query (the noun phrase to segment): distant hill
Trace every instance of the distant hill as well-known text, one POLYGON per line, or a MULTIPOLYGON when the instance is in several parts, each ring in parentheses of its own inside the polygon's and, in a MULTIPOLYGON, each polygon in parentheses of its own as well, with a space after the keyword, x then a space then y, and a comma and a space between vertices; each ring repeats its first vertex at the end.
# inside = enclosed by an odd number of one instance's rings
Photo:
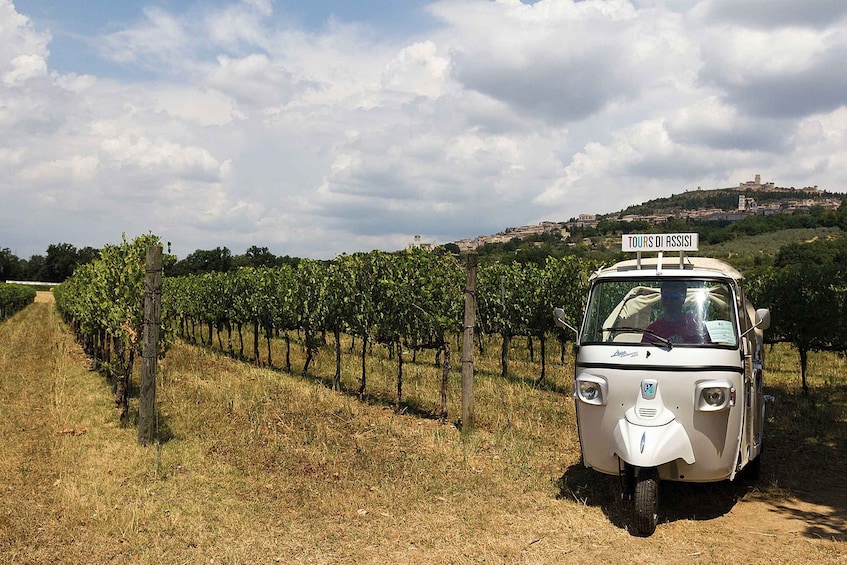
POLYGON ((677 214, 682 211, 689 211, 709 209, 718 209, 726 211, 737 210, 739 206, 739 196, 754 200, 758 206, 789 205, 798 205, 802 203, 820 203, 829 207, 844 198, 844 194, 833 193, 811 187, 801 189, 776 187, 767 189, 744 187, 687 191, 667 197, 654 199, 637 205, 631 206, 618 212, 603 215, 603 217, 620 217, 632 215, 644 215, 677 214))
POLYGON ((483 236, 460 242, 478 250, 481 262, 533 262, 541 264, 550 256, 576 255, 609 261, 620 257, 620 235, 624 233, 697 232, 700 236, 700 254, 724 258, 744 269, 770 264, 782 245, 824 238, 841 238, 847 229, 847 196, 810 187, 800 189, 774 187, 773 183, 761 184, 756 180, 733 188, 689 191, 667 197, 654 199, 613 213, 599 215, 581 214, 579 218, 560 223, 546 222, 533 227, 511 228, 493 236, 483 236))
POLYGON ((548 221, 535 225, 507 228, 495 234, 467 238, 453 242, 462 252, 488 245, 509 243, 515 240, 544 241, 557 238, 559 233, 567 239, 569 230, 581 234, 580 228, 599 226, 602 232, 604 222, 624 221, 631 225, 633 231, 641 230, 645 227, 665 223, 670 219, 689 221, 710 221, 715 222, 738 221, 750 216, 785 214, 791 215, 809 213, 816 207, 833 210, 839 207, 845 195, 821 190, 816 187, 807 187, 802 189, 774 187, 773 183, 763 184, 757 181, 742 183, 737 187, 688 191, 666 197, 658 198, 614 212, 605 214, 583 214, 566 222, 554 222, 548 221))

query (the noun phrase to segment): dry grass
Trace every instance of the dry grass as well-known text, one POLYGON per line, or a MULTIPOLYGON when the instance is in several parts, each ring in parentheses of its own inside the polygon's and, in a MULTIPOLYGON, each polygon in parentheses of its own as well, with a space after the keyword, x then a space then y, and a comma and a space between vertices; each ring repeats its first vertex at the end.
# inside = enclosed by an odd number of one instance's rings
MULTIPOLYGON (((476 432, 464 438, 456 426, 435 421, 440 373, 430 352, 405 365, 405 415, 396 415, 392 407, 396 366, 378 346, 369 357, 369 397, 362 403, 351 393, 334 393, 326 386, 334 372, 334 352, 322 349, 311 376, 304 378, 239 362, 217 353, 179 343, 167 355, 159 385, 160 428, 165 440, 156 447, 137 447, 135 429, 120 429, 105 381, 92 373, 49 304, 36 303, 0 327, 0 561, 10 563, 547 563, 598 561, 614 563, 847 562, 843 533, 847 520, 844 450, 847 436, 844 358, 812 355, 810 369, 813 388, 811 399, 799 398, 795 355, 782 346, 771 354, 771 388, 777 400, 769 421, 764 480, 757 485, 667 485, 657 534, 646 539, 630 535, 628 515, 616 502, 616 482, 581 468, 569 385, 573 367, 556 364, 557 348, 550 352, 548 387, 540 390, 532 386, 539 370, 518 343, 510 379, 500 379, 496 343, 478 360, 475 384, 476 432)), ((351 392, 358 386, 359 360, 346 354, 342 385, 351 392)), ((451 375, 450 420, 459 412, 459 374, 451 375)), ((284 360, 281 341, 274 344, 275 365, 284 360)), ((302 366, 302 351, 294 344, 295 370, 302 366)))

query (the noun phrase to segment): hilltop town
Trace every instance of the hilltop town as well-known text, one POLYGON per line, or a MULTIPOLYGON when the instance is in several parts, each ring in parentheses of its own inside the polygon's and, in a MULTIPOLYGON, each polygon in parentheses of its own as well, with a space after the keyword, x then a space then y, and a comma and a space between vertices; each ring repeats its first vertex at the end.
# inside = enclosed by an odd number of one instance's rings
POLYGON ((774 182, 762 182, 758 173, 752 181, 742 182, 736 187, 708 190, 698 189, 684 193, 695 195, 734 192, 738 193, 737 199, 731 198, 734 206, 721 208, 709 207, 698 207, 656 206, 652 213, 628 213, 618 212, 604 215, 592 214, 582 214, 566 222, 545 221, 538 224, 507 228, 495 234, 462 239, 455 242, 461 251, 469 251, 490 243, 505 243, 515 238, 524 239, 534 236, 558 232, 566 239, 573 228, 594 227, 601 219, 628 222, 645 222, 651 225, 661 224, 671 219, 698 221, 737 221, 753 215, 766 215, 808 213, 815 206, 827 209, 837 209, 843 201, 841 197, 824 192, 816 186, 799 189, 777 187, 774 182))

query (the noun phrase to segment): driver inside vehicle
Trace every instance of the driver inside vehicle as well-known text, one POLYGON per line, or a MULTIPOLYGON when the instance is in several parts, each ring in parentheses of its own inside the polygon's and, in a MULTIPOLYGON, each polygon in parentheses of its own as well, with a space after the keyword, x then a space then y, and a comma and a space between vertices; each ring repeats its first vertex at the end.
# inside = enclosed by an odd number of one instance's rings
MULTIPOLYGON (((661 316, 646 328, 651 332, 666 339, 673 344, 702 344, 711 342, 705 324, 691 313, 683 312, 683 306, 686 298, 687 288, 685 281, 671 280, 662 282, 661 289, 661 298, 662 312, 661 316)), ((646 332, 642 339, 642 343, 653 343, 657 340, 646 332)))

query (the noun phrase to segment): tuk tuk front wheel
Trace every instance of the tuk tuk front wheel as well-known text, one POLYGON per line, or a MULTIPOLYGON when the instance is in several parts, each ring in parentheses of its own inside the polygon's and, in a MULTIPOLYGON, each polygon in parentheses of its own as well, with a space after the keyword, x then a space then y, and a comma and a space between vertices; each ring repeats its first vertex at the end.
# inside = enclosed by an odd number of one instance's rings
POLYGON ((762 456, 760 452, 756 458, 749 462, 743 470, 748 480, 755 482, 759 480, 761 475, 761 460, 762 456))
POLYGON ((636 480, 634 503, 634 511, 635 525, 639 534, 646 536, 652 535, 656 529, 658 518, 658 509, 659 479, 657 469, 654 468, 650 469, 641 469, 636 480))

